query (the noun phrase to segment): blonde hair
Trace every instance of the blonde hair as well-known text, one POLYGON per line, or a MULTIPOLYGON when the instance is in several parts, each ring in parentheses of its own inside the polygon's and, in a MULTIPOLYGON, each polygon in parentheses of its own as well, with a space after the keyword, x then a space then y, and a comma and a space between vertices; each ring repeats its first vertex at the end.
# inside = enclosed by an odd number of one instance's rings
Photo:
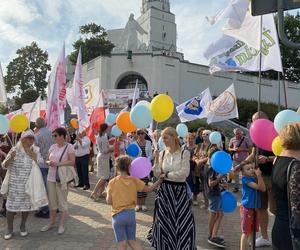
POLYGON ((172 127, 167 127, 162 131, 161 136, 166 135, 168 135, 174 138, 175 142, 175 147, 176 145, 177 149, 181 148, 180 142, 178 136, 178 135, 176 131, 177 130, 172 127))
POLYGON ((300 150, 300 124, 299 122, 295 123, 296 122, 292 123, 289 123, 284 126, 281 130, 279 134, 279 135, 281 142, 283 148, 287 150, 300 150))

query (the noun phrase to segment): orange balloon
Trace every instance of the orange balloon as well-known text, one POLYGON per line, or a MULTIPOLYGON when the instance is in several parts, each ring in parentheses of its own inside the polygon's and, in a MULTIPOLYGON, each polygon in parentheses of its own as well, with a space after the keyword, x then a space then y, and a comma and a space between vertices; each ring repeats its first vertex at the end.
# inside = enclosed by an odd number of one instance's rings
POLYGON ((73 117, 70 121, 71 126, 75 129, 78 129, 79 126, 78 125, 77 119, 74 118, 73 117))
POLYGON ((133 125, 130 119, 130 112, 122 112, 117 116, 116 120, 116 124, 119 129, 125 133, 129 133, 135 131, 137 129, 134 124, 133 125))

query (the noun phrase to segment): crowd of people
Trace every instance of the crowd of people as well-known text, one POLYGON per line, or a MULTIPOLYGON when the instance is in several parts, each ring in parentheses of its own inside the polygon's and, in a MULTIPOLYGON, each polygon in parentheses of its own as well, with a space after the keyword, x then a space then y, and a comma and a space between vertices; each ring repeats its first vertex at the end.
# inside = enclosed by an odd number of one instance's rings
MULTIPOLYGON (((13 146, 4 136, 1 140, 0 153, 2 164, 0 176, 3 182, 0 193, 5 193, 0 215, 7 217, 7 230, 3 238, 9 241, 13 236, 13 224, 15 213, 21 212, 20 236, 26 237, 28 233, 26 222, 30 211, 35 211, 35 216, 49 219, 48 223, 40 229, 42 233, 53 229, 57 214, 59 218, 58 234, 64 234, 68 203, 67 198, 70 185, 90 191, 89 171, 97 170, 97 182, 89 197, 95 201, 104 198, 112 207, 112 226, 119 249, 126 249, 127 244, 133 249, 142 249, 136 240, 136 224, 135 213, 147 211, 146 201, 147 193, 156 190, 152 226, 146 237, 154 249, 196 249, 196 232, 193 205, 209 211, 208 222, 209 229, 207 241, 212 245, 222 248, 226 248, 226 241, 219 233, 223 216, 221 201, 222 192, 229 189, 228 183, 234 182, 232 191, 236 193, 241 190, 240 210, 241 232, 240 249, 247 249, 252 242, 251 238, 254 230, 260 230, 261 236, 255 240, 256 246, 271 246, 275 249, 300 249, 300 202, 298 198, 300 193, 300 123, 288 123, 280 134, 283 150, 280 156, 275 157, 272 152, 257 149, 248 136, 239 128, 233 129, 234 137, 229 140, 228 147, 223 134, 220 144, 211 144, 209 137, 211 130, 200 128, 194 133, 188 133, 187 138, 179 138, 175 128, 167 127, 161 131, 157 130, 152 134, 141 128, 135 132, 114 137, 110 136, 108 124, 101 124, 96 136, 96 144, 94 145, 84 131, 76 134, 72 129, 58 128, 50 132, 43 118, 37 118, 34 131, 28 130, 22 133, 17 144, 13 146), (133 158, 125 154, 128 144, 135 144, 139 150, 138 157, 147 157, 152 163, 153 167, 149 176, 140 179, 130 176, 130 165, 133 158), (37 180, 41 179, 44 184, 48 206, 40 201, 41 206, 37 209, 29 191, 33 165, 39 166, 40 174, 34 174, 37 180), (226 175, 219 174, 211 167, 211 159, 214 153, 223 149, 231 155, 233 162, 232 171, 226 175), (275 215, 275 221, 272 232, 272 239, 268 237, 269 211, 275 215), (164 142, 164 148, 159 148, 158 138, 164 142)), ((253 115, 252 121, 261 118, 267 119, 266 113, 260 112, 253 115)), ((44 198, 43 191, 39 190, 39 196, 44 198)))

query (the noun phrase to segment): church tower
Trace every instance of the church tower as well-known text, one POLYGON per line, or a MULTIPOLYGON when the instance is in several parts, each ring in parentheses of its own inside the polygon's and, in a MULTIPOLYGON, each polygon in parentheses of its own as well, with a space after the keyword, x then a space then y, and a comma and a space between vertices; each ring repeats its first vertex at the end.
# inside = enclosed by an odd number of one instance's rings
POLYGON ((169 0, 142 0, 141 15, 137 20, 139 23, 148 34, 138 38, 142 41, 147 45, 150 50, 155 51, 160 50, 173 51, 177 51, 176 41, 177 37, 177 29, 175 21, 175 15, 170 12, 170 5, 169 0))

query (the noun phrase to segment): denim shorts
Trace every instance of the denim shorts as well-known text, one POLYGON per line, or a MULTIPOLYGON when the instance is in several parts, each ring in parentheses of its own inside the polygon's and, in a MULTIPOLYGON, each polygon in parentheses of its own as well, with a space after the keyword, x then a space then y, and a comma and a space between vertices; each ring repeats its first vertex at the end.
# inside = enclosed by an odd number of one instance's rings
POLYGON ((221 196, 210 196, 208 197, 209 205, 209 211, 214 212, 212 213, 216 213, 218 211, 222 211, 221 206, 221 196))
POLYGON ((133 209, 126 209, 112 217, 112 225, 114 232, 117 243, 118 242, 129 240, 135 240, 136 238, 136 227, 135 210, 133 209))

